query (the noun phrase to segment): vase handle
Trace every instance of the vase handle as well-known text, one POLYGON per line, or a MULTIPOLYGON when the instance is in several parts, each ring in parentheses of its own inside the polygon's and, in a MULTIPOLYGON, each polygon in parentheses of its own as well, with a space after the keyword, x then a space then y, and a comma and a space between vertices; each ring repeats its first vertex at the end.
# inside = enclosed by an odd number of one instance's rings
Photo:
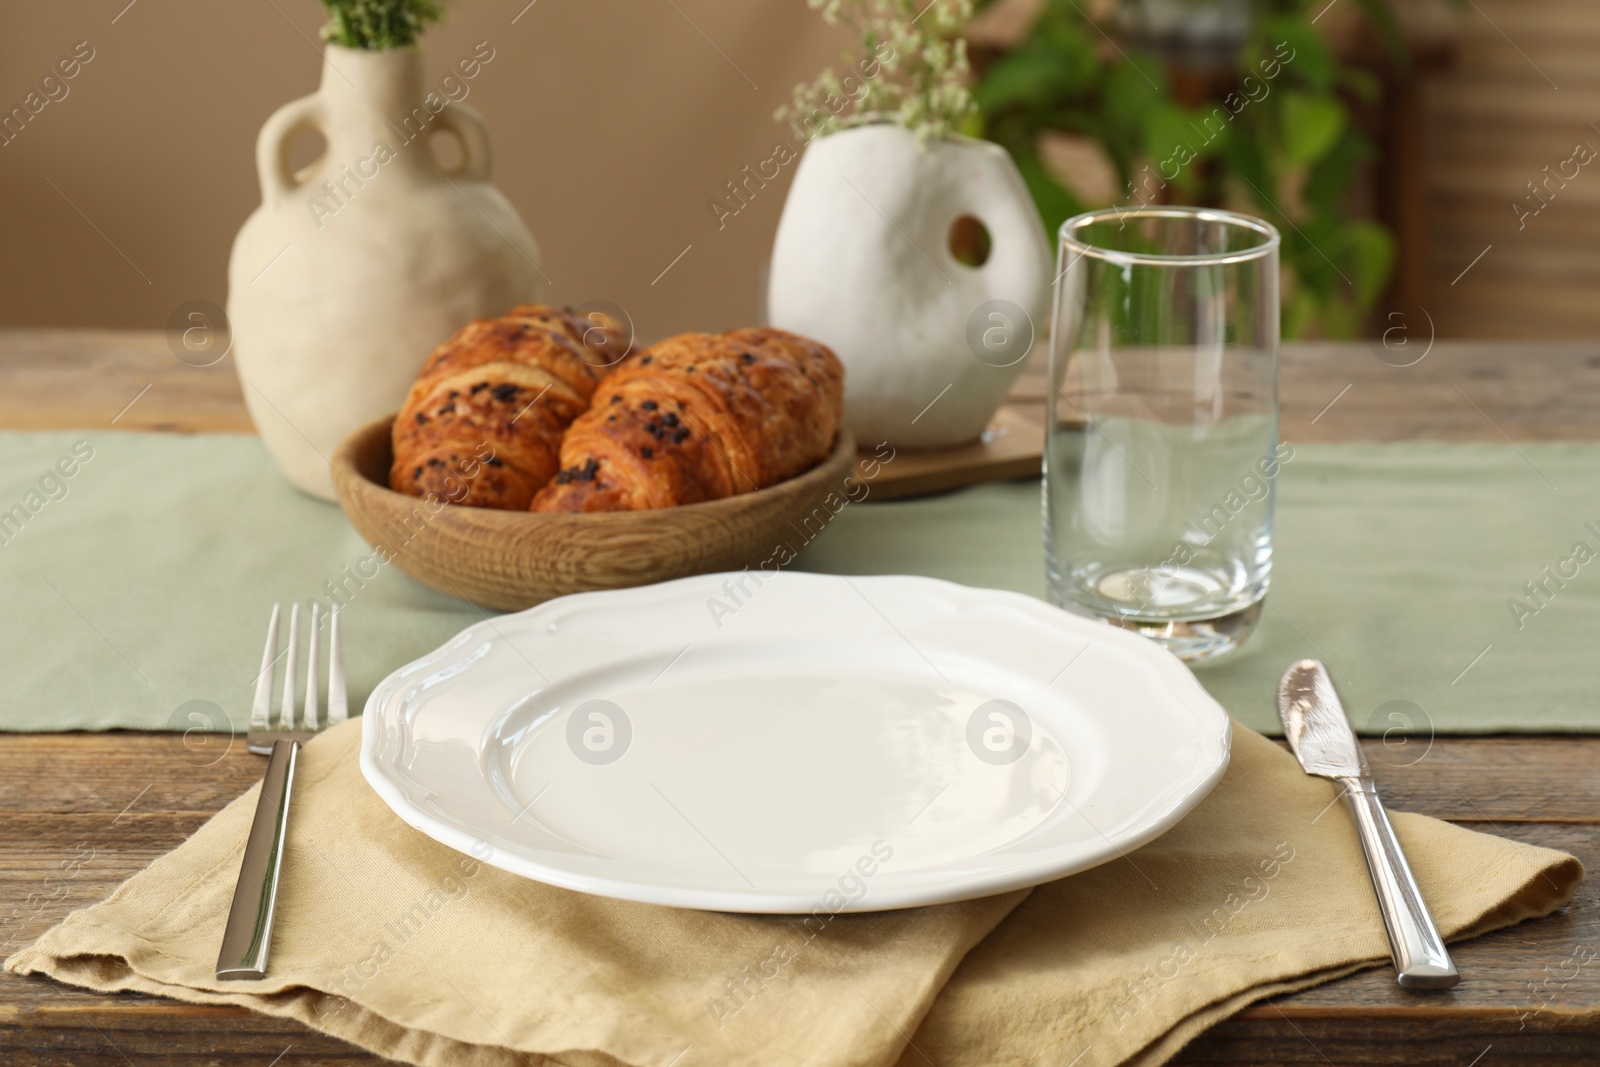
POLYGON ((264 203, 271 203, 286 197, 300 185, 288 164, 287 152, 290 141, 298 132, 323 129, 325 114, 320 94, 313 94, 290 102, 273 113, 262 127, 257 139, 256 154, 258 173, 264 203))
POLYGON ((449 177, 459 177, 474 181, 487 181, 490 175, 491 153, 487 126, 481 115, 475 108, 455 102, 448 102, 437 117, 440 127, 455 134, 461 142, 463 158, 459 166, 446 172, 449 177))

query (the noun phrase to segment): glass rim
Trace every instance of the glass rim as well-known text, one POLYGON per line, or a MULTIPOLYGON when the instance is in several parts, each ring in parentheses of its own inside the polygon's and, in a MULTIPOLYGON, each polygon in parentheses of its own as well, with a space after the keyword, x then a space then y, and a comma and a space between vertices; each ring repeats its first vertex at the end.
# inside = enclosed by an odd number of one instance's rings
POLYGON ((1178 206, 1149 206, 1129 209, 1113 207, 1081 213, 1062 222, 1058 235, 1063 248, 1070 247, 1081 257, 1091 257, 1123 265, 1172 265, 1195 266, 1236 264, 1264 258, 1276 252, 1281 244, 1280 231, 1264 220, 1224 209, 1178 206), (1074 232, 1099 222, 1145 218, 1170 218, 1220 222, 1253 232, 1263 238, 1259 244, 1229 252, 1171 255, 1118 251, 1090 244, 1076 237, 1074 232))

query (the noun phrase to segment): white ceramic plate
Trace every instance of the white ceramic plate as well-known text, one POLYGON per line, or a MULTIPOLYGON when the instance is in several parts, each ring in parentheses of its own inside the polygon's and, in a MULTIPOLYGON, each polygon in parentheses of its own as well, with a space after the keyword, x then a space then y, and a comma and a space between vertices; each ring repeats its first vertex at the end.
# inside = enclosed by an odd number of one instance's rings
POLYGON ((745 573, 700 576, 634 589, 574 595, 471 626, 450 643, 385 679, 366 703, 361 764, 366 779, 401 817, 436 840, 507 870, 568 889, 656 904, 738 912, 795 913, 871 911, 968 899, 1052 880, 1126 854, 1171 827, 1217 783, 1229 762, 1229 719, 1178 659, 1141 637, 1067 613, 1026 596, 918 578, 745 573))

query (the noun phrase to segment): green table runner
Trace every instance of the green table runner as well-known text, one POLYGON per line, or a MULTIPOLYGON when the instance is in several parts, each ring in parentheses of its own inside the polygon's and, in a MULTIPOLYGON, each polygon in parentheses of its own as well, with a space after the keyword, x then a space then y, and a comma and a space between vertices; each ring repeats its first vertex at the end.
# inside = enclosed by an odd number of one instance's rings
MULTIPOLYGON (((1273 582, 1260 626, 1237 658, 1195 670, 1202 683, 1237 719, 1260 732, 1281 736, 1274 700, 1279 679, 1292 660, 1310 656, 1328 663, 1358 730, 1392 739, 1397 761, 1416 757, 1399 749, 1405 733, 1600 732, 1600 444, 1570 443, 1503 445, 1426 443, 1299 445, 1279 477, 1273 582)), ((799 561, 807 569, 848 574, 902 571, 1045 596, 1038 485, 1013 483, 898 504, 851 506, 799 561)))
MULTIPOLYGON (((0 433, 0 730, 243 726, 270 602, 329 597, 333 585, 347 602, 346 652, 352 700, 360 701, 383 676, 483 616, 473 607, 426 589, 379 562, 333 506, 303 498, 284 483, 253 436, 68 433, 0 433)), ((1292 659, 1314 654, 1331 664, 1355 722, 1373 734, 1401 728, 1448 733, 1515 731, 1599 732, 1600 562, 1600 444, 1502 444, 1301 445, 1280 475, 1276 571, 1263 624, 1238 660, 1197 674, 1235 717, 1256 730, 1278 732, 1273 696, 1277 678, 1292 659)), ((850 505, 795 564, 803 569, 847 574, 914 573, 1043 595, 1042 555, 1036 484, 1006 484, 902 503, 850 505)))

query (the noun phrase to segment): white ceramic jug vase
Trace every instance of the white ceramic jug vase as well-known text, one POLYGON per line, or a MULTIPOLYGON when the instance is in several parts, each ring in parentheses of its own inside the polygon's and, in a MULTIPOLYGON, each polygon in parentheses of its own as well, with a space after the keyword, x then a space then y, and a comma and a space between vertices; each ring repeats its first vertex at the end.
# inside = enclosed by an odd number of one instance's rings
POLYGON ((474 318, 497 315, 539 296, 538 248, 514 208, 489 182, 490 154, 487 130, 477 111, 424 90, 418 50, 361 51, 328 46, 319 92, 287 104, 268 119, 258 138, 257 161, 263 201, 236 237, 230 261, 228 310, 245 401, 265 445, 289 480, 305 493, 332 500, 328 458, 345 435, 371 420, 398 409, 418 369, 433 347, 474 318), (291 138, 305 129, 320 130, 327 144, 322 158, 298 173, 290 173, 286 151, 291 138), (449 172, 437 162, 428 140, 441 129, 459 138, 463 162, 449 172))
POLYGON ((919 146, 913 133, 896 125, 868 125, 828 135, 811 143, 800 162, 779 223, 769 284, 768 311, 772 325, 816 338, 833 348, 846 366, 846 423, 859 443, 888 442, 898 448, 937 448, 976 440, 1020 371, 1028 340, 1046 328, 1052 261, 1041 219, 1013 162, 1001 147, 960 137, 919 146), (963 215, 977 218, 990 233, 991 251, 981 266, 967 266, 951 252, 951 228, 963 215))

